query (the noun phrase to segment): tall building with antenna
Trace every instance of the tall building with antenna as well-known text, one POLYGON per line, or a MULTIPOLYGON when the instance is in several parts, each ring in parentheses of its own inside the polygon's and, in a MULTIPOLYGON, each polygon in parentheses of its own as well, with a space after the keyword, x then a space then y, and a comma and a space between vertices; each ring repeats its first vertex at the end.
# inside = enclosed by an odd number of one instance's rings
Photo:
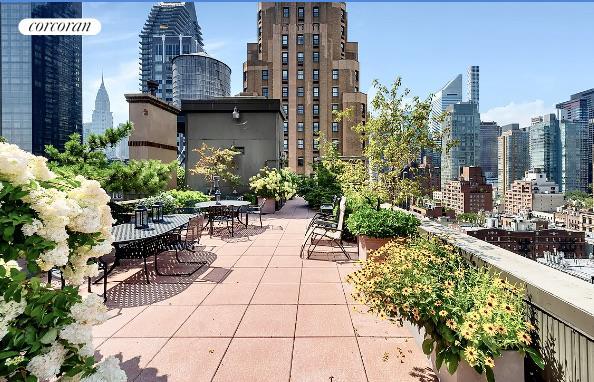
POLYGON ((477 110, 479 103, 479 66, 469 66, 467 70, 467 101, 477 104, 477 110))

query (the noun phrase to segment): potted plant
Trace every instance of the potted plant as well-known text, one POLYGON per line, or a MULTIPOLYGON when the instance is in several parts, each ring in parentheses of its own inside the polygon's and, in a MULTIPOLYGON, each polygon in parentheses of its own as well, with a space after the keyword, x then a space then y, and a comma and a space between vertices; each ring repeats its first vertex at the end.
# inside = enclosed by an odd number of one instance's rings
POLYGON ((258 196, 258 204, 261 204, 265 197, 266 202, 262 209, 263 213, 275 213, 277 203, 290 199, 296 194, 297 184, 297 177, 288 168, 278 169, 263 168, 258 174, 250 178, 250 189, 258 196))
POLYGON ((362 206, 348 216, 346 223, 349 231, 357 237, 359 248, 359 258, 363 260, 367 259, 368 252, 376 250, 395 237, 407 237, 415 234, 420 223, 418 219, 411 215, 403 212, 389 209, 375 209, 368 206, 362 206))
POLYGON ((417 328, 422 335, 422 349, 427 355, 431 355, 436 371, 442 381, 470 382, 487 380, 512 382, 524 380, 524 355, 529 355, 538 366, 543 367, 542 358, 531 346, 533 325, 526 321, 527 314, 523 297, 525 292, 520 286, 514 285, 483 267, 477 269, 471 265, 450 246, 435 240, 417 238, 387 243, 370 257, 383 256, 383 262, 366 261, 362 269, 349 276, 349 281, 355 285, 354 297, 370 306, 370 310, 390 319, 408 323, 417 328))

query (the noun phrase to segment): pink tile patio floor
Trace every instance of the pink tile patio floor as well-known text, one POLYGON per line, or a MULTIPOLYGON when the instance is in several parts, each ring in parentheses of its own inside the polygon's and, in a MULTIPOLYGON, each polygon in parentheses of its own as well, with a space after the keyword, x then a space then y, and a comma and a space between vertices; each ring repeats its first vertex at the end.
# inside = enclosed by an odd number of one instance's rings
MULTIPOLYGON (((332 250, 317 254, 316 259, 306 260, 299 259, 299 250, 311 213, 300 198, 287 203, 282 210, 264 218, 264 229, 254 226, 241 230, 235 238, 205 234, 202 239, 200 256, 210 264, 189 277, 156 276, 150 263, 151 284, 146 284, 143 271, 138 263, 124 264, 109 279, 108 303, 111 319, 94 330, 98 358, 113 355, 120 357, 130 381, 236 381, 353 382, 364 381, 436 381, 428 362, 406 329, 365 312, 365 306, 355 305, 344 278, 358 266, 332 250)), ((164 268, 174 271, 194 269, 191 265, 177 265, 164 259, 164 268)), ((352 256, 356 259, 356 247, 351 246, 352 256)))

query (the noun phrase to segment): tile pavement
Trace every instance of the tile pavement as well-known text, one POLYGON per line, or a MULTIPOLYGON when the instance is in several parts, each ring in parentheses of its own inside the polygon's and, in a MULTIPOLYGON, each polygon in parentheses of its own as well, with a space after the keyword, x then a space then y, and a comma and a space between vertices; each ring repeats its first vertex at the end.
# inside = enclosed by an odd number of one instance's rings
POLYGON ((111 319, 94 330, 98 358, 113 354, 120 357, 130 381, 164 382, 231 381, 357 382, 362 381, 436 381, 428 362, 406 329, 378 319, 356 304, 350 295, 352 287, 345 283, 345 277, 357 267, 356 262, 324 260, 324 256, 309 260, 299 258, 299 247, 311 213, 300 199, 287 202, 282 210, 264 219, 265 230, 233 238, 217 235, 203 237, 201 244, 210 264, 190 277, 163 277, 150 274, 152 284, 144 284, 143 271, 137 265, 124 267, 110 282, 108 294, 111 319))

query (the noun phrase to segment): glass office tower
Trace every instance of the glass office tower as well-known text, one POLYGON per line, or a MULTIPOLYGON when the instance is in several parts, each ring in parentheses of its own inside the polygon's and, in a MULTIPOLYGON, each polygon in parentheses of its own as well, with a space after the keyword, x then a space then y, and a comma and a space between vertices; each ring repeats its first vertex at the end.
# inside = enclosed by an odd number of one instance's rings
POLYGON ((230 83, 231 69, 224 63, 212 57, 205 53, 201 52, 202 53, 181 55, 176 57, 172 60, 173 64, 173 103, 180 108, 182 100, 195 100, 208 99, 216 97, 224 97, 230 95, 230 83))
POLYGON ((71 133, 82 133, 82 89, 81 84, 82 62, 82 36, 24 36, 18 30, 18 23, 25 18, 82 18, 82 3, 0 3, 0 70, 1 74, 0 87, 0 113, 1 119, 0 132, 9 142, 19 145, 22 149, 38 154, 43 154, 45 145, 51 144, 61 149, 71 133))

